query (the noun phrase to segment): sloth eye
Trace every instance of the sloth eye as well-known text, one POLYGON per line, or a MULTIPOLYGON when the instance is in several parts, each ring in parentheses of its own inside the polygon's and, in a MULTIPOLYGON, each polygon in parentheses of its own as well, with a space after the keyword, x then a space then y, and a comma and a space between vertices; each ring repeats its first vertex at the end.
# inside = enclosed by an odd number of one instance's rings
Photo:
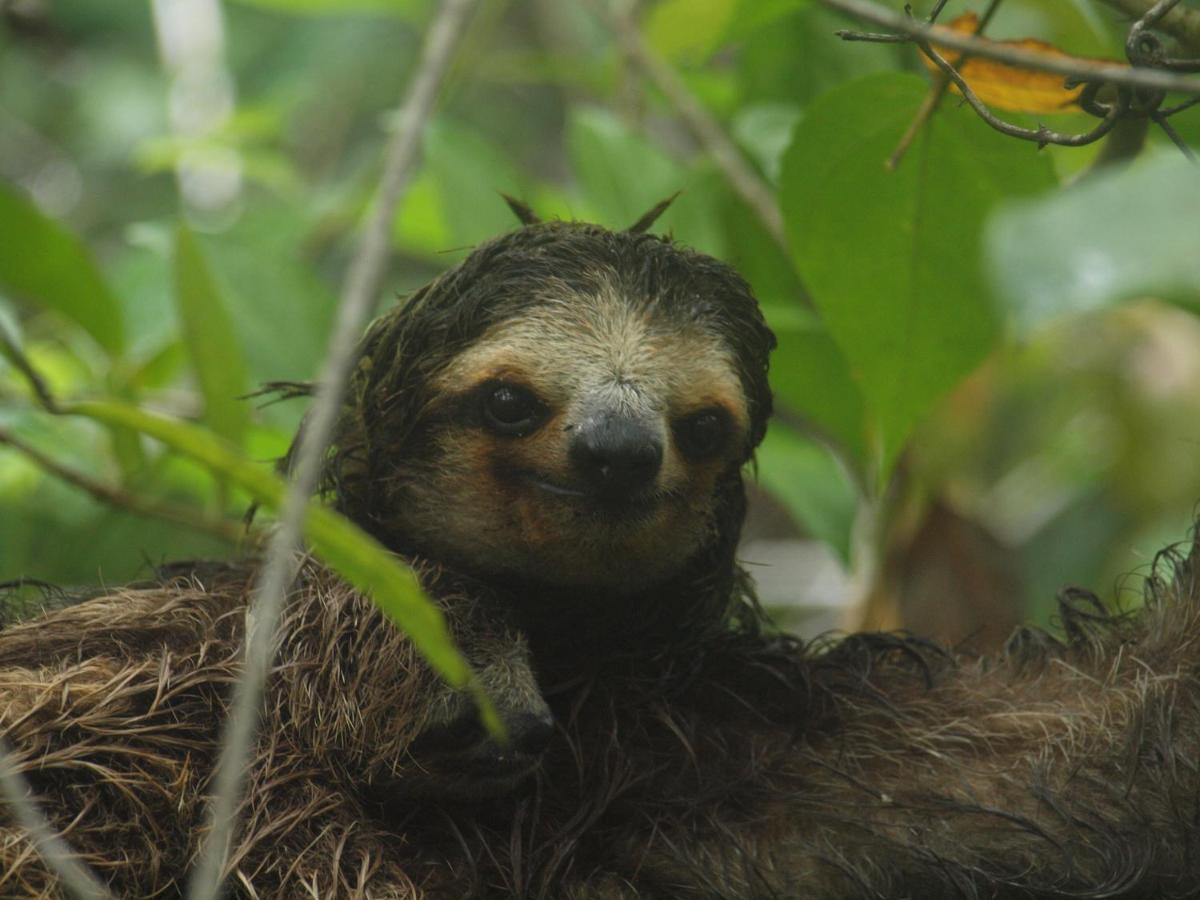
POLYGON ((483 396, 482 413, 485 426, 498 433, 511 436, 523 436, 534 430, 544 416, 544 407, 535 395, 525 388, 513 384, 501 383, 490 385, 483 396))
POLYGON ((727 432, 727 420, 723 411, 716 409, 707 409, 689 416, 677 422, 674 429, 677 442, 686 455, 698 458, 713 456, 723 448, 727 432))

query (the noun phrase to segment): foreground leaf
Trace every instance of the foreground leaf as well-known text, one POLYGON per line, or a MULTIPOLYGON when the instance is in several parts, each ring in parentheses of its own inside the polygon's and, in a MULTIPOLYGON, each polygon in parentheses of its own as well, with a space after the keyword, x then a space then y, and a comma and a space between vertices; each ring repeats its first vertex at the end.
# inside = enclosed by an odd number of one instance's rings
MULTIPOLYGON (((469 665, 454 646, 442 613, 425 598, 414 574, 383 546, 341 515, 314 500, 309 503, 304 533, 314 553, 357 589, 367 594, 398 626, 402 627, 431 665, 451 685, 471 690, 490 729, 500 728, 498 714, 473 678, 469 665)), ((288 490, 285 481, 265 468, 246 459, 207 429, 158 416, 131 405, 106 400, 61 404, 61 412, 83 416, 107 425, 125 427, 150 436, 207 467, 226 480, 237 485, 266 507, 279 509, 288 490)))
POLYGON ((882 473, 890 468, 916 420, 991 350, 998 338, 997 316, 981 267, 981 234, 988 211, 1003 198, 1034 193, 1054 184, 1048 160, 1026 145, 999 137, 966 109, 944 109, 930 122, 897 172, 883 167, 921 102, 927 86, 919 79, 891 74, 865 78, 830 91, 812 105, 798 126, 784 160, 781 182, 782 205, 797 266, 827 327, 848 361, 879 433, 878 464, 882 473))
POLYGON ((62 313, 81 326, 111 355, 120 355, 124 345, 123 324, 120 307, 85 244, 55 221, 43 215, 32 203, 10 186, 0 182, 0 287, 27 302, 62 313))

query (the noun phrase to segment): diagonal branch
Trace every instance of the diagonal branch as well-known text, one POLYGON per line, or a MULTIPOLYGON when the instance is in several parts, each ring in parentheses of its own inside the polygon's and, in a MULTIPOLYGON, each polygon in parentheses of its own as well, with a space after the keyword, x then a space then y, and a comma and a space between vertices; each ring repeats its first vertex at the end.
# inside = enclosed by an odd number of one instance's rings
POLYGON ((788 248, 783 219, 773 191, 753 169, 719 124, 691 92, 671 67, 649 48, 627 11, 606 10, 606 16, 627 58, 668 100, 698 142, 713 159, 737 194, 755 213, 775 241, 787 252, 788 248))
POLYGON ((417 163, 421 138, 439 88, 475 0, 441 0, 386 152, 383 175, 374 208, 344 284, 334 332, 322 370, 309 423, 300 437, 295 476, 284 503, 280 523, 271 541, 248 617, 253 616, 253 629, 248 620, 245 668, 236 688, 217 767, 208 837, 187 891, 190 900, 214 900, 219 895, 227 851, 235 829, 236 808, 256 731, 262 696, 274 650, 273 643, 286 589, 295 577, 299 537, 307 502, 316 485, 324 453, 335 424, 361 332, 371 312, 389 255, 391 223, 417 163))
POLYGON ((0 428, 0 445, 6 445, 25 456, 45 472, 89 494, 101 503, 127 510, 138 515, 157 518, 215 537, 229 544, 238 545, 247 532, 237 523, 223 519, 207 518, 182 506, 155 502, 108 485, 72 468, 65 466, 4 428, 0 428))
POLYGON ((954 32, 946 28, 928 25, 907 15, 890 10, 870 0, 819 0, 823 5, 848 15, 892 30, 910 39, 1005 63, 1016 67, 1055 73, 1077 81, 1100 82, 1128 87, 1170 91, 1200 97, 1200 79, 1152 69, 1069 57, 1057 57, 954 32))

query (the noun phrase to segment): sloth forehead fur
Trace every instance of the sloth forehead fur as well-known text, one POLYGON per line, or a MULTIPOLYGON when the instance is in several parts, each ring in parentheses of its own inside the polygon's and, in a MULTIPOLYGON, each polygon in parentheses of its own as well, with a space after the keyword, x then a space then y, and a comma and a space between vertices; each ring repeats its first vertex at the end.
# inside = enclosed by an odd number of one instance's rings
POLYGON ((728 509, 730 492, 741 493, 740 471, 762 436, 770 404, 765 361, 774 342, 745 283, 730 267, 664 239, 571 223, 530 225, 488 243, 388 316, 369 333, 357 384, 362 446, 342 436, 342 488, 353 502, 353 481, 374 485, 370 516, 391 546, 472 568, 482 574, 563 589, 588 588, 622 595, 670 579, 737 528, 741 508, 728 509))

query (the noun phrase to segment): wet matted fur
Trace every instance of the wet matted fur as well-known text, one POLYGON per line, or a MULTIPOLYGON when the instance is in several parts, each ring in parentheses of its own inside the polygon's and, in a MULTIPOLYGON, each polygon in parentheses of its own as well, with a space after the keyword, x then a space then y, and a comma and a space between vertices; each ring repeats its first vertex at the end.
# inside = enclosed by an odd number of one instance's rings
MULTIPOLYGON (((324 481, 329 500, 397 550, 440 574, 426 578, 478 667, 495 672, 496 697, 513 709, 535 709, 534 675, 558 728, 534 776, 477 800, 452 785, 461 762, 443 728, 461 719, 379 614, 315 569, 297 589, 277 670, 232 883, 246 896, 499 897, 1200 897, 1198 766, 1200 600, 1191 556, 1164 556, 1138 613, 1111 616, 1087 594, 1063 597, 1064 642, 1026 629, 996 659, 963 659, 913 637, 863 634, 815 647, 770 632, 733 557, 744 509, 741 472, 763 433, 771 405, 765 366, 773 342, 747 286, 729 267, 658 237, 571 223, 534 223, 488 243, 370 329, 324 481), (657 459, 619 498, 578 466, 578 442, 591 435, 634 435, 657 459), (696 422, 719 431, 697 450, 696 422)), ((60 828, 125 894, 172 889, 190 855, 225 685, 236 673, 246 575, 224 582, 198 575, 128 604, 131 638, 124 638, 114 599, 0 634, 0 673, 23 703, 2 720, 60 828), (144 699, 128 708, 108 705, 130 690, 144 699)), ((3 851, 32 886, 41 871, 12 831, 3 851)))
MULTIPOLYGON (((204 832, 204 807, 230 688, 240 674, 252 565, 173 566, 160 583, 116 590, 0 631, 0 730, 13 749, 45 812, 74 850, 122 897, 169 896, 179 893, 204 832)), ((368 810, 387 797, 415 804, 431 797, 461 799, 506 789, 532 760, 511 759, 478 773, 494 747, 480 729, 448 743, 437 736, 475 714, 469 699, 441 684, 410 643, 375 606, 315 563, 306 563, 287 603, 276 664, 268 683, 263 722, 241 813, 243 825, 228 859, 232 882, 247 896, 362 896, 368 884, 384 885, 369 896, 413 896, 417 890, 393 849, 405 846, 404 836, 368 810)), ((510 723, 546 711, 529 667, 526 644, 489 602, 481 586, 468 591, 428 566, 422 573, 448 613, 454 637, 510 723)), ((17 826, 0 823, 0 896, 57 896, 56 883, 17 826)))

